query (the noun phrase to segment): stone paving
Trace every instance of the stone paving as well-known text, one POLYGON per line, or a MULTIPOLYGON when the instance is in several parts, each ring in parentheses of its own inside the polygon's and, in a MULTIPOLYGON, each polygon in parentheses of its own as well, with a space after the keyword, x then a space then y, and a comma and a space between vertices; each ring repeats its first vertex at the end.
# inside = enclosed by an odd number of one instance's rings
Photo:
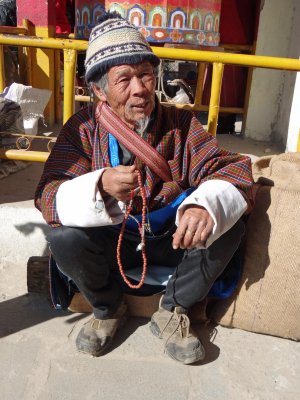
MULTIPOLYGON (((300 344, 288 340, 227 328, 197 325, 196 328, 206 348, 207 354, 206 359, 198 365, 184 366, 168 358, 163 351, 163 343, 151 334, 148 319, 132 317, 118 334, 111 352, 101 358, 94 358, 76 351, 74 343, 77 334, 83 322, 89 317, 84 314, 74 314, 52 310, 45 298, 35 294, 10 294, 3 299, 4 289, 1 284, 2 301, 0 305, 1 324, 0 329, 0 383, 2 400, 85 400, 90 399, 121 400, 197 400, 246 400, 250 399, 271 400, 299 400, 300 384, 300 344)), ((17 268, 12 268, 10 272, 17 273, 17 268)))

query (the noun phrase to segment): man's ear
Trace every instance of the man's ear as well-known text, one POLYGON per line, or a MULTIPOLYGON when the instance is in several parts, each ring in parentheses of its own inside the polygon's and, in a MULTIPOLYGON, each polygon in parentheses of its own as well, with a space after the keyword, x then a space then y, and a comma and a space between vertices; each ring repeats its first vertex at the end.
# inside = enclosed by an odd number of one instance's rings
POLYGON ((107 98, 104 92, 99 87, 94 84, 91 85, 93 91, 100 101, 105 102, 107 101, 107 98))

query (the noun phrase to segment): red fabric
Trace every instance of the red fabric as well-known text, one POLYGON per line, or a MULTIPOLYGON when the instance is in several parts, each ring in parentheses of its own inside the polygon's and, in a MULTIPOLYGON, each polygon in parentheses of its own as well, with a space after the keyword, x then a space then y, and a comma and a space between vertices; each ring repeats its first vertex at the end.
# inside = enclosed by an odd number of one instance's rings
POLYGON ((56 33, 71 33, 71 26, 67 17, 67 0, 56 0, 56 33))
MULTIPOLYGON (((243 107, 246 88, 247 76, 247 68, 243 67, 238 67, 231 65, 226 65, 224 69, 222 85, 220 100, 220 106, 225 107, 243 107)), ((205 106, 209 104, 211 90, 212 66, 208 64, 204 85, 202 102, 205 106)))
MULTIPOLYGON (((252 45, 256 38, 258 13, 260 0, 222 0, 220 20, 220 42, 226 44, 247 44, 252 45)), ((224 69, 220 102, 220 106, 227 107, 243 107, 246 88, 247 76, 247 68, 226 65, 224 69)), ((209 105, 211 86, 212 70, 211 65, 209 65, 204 85, 202 101, 204 105, 209 105)))
POLYGON ((252 44, 255 38, 256 16, 256 10, 261 0, 222 0, 220 20, 220 39, 221 43, 240 44, 252 44))

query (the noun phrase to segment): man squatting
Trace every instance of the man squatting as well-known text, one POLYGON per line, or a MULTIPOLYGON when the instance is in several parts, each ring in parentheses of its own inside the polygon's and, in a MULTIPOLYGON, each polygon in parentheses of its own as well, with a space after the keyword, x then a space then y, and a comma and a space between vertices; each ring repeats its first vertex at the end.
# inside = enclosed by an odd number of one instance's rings
MULTIPOLYGON (((200 340, 190 326, 188 311, 194 304, 205 298, 216 279, 223 271, 240 245, 244 231, 243 214, 251 207, 252 179, 250 158, 227 151, 219 147, 215 138, 205 130, 192 112, 161 105, 155 95, 156 80, 155 70, 160 61, 153 53, 148 43, 139 31, 116 13, 107 12, 91 32, 85 61, 86 80, 99 101, 82 109, 70 118, 63 128, 47 161, 36 192, 36 205, 52 228, 48 236, 51 252, 61 272, 72 280, 93 307, 93 317, 82 328, 76 340, 77 349, 97 357, 106 353, 118 328, 124 323, 127 314, 118 272, 117 245, 126 208, 131 198, 133 216, 141 214, 143 192, 147 203, 147 216, 151 227, 145 245, 149 270, 152 265, 174 267, 174 272, 168 282, 158 310, 151 318, 150 329, 155 336, 165 341, 165 351, 168 356, 185 364, 191 364, 203 359, 205 352, 200 340), (158 171, 151 168, 124 145, 123 141, 116 140, 113 135, 115 131, 125 133, 129 145, 137 134, 166 161, 168 179, 162 179, 158 171), (152 216, 160 210, 160 227, 152 226, 152 216), (144 191, 138 189, 139 171, 144 191), (173 206, 179 197, 179 208, 173 206), (111 129, 107 129, 108 118, 111 129)), ((126 225, 121 248, 121 258, 125 271, 143 264, 141 251, 139 251, 140 236, 137 229, 126 225)))

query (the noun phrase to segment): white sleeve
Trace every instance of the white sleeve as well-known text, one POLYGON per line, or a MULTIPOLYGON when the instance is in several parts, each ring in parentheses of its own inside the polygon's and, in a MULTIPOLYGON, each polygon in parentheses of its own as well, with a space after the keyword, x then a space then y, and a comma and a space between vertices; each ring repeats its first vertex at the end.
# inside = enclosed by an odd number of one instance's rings
POLYGON ((216 240, 233 226, 245 212, 247 208, 247 204, 244 198, 237 188, 232 184, 223 180, 210 180, 203 183, 181 203, 177 211, 176 220, 176 225, 180 223, 180 218, 184 211, 185 206, 194 204, 203 207, 208 211, 214 222, 213 231, 202 248, 207 248, 216 240))
POLYGON ((105 169, 100 169, 72 179, 61 184, 56 195, 56 202, 57 212, 60 220, 63 225, 77 227, 91 227, 113 225, 121 223, 123 219, 125 210, 125 204, 111 197, 104 201, 98 188, 98 182, 101 175, 105 169))

